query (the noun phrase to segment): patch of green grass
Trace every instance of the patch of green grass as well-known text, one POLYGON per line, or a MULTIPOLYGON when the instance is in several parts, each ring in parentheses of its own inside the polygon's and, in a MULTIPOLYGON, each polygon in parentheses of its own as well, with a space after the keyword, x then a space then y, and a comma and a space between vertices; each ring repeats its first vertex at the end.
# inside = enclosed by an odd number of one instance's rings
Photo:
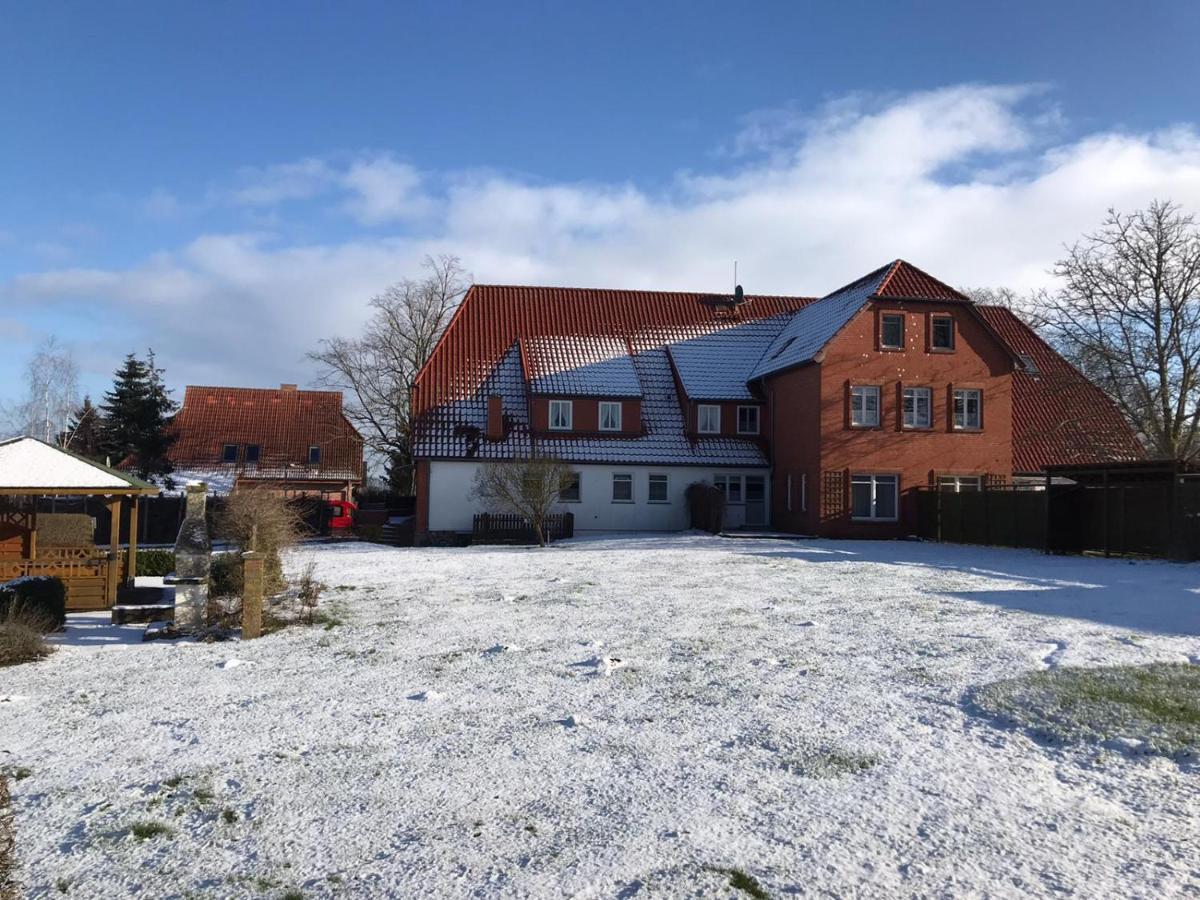
POLYGON ((60 878, 56 880, 55 887, 58 892, 64 894, 68 893, 70 888, 70 882, 64 878, 60 878))
POLYGON ((177 774, 163 780, 162 785, 167 788, 173 789, 179 786, 183 781, 183 777, 181 774, 177 774))
POLYGON ((1090 668, 1064 667, 994 683, 975 692, 972 699, 981 712, 1024 729, 1051 742, 1115 742, 1125 750, 1172 756, 1190 756, 1200 751, 1200 666, 1191 664, 1155 664, 1151 665, 1090 668))
POLYGON ((728 877, 729 886, 757 900, 769 900, 770 896, 757 880, 743 870, 735 867, 723 868, 717 867, 710 870, 728 877))
POLYGON ((172 837, 175 833, 173 828, 164 823, 152 820, 144 820, 133 823, 129 829, 130 833, 139 840, 145 840, 161 836, 172 837))
POLYGON ((195 789, 193 792, 193 796, 196 801, 201 804, 205 804, 213 799, 215 795, 212 791, 206 788, 201 787, 195 789))
POLYGON ((808 778, 835 778, 843 776, 860 774, 876 766, 880 760, 877 755, 869 753, 860 753, 837 748, 819 748, 788 759, 781 765, 788 771, 808 778))
POLYGON ((304 895, 299 889, 291 889, 282 894, 282 900, 304 900, 304 895))
POLYGON ((222 821, 227 824, 235 824, 238 820, 237 813, 231 808, 226 807, 222 812, 221 817, 222 821))
POLYGON ((24 766, 19 766, 12 769, 11 776, 14 781, 20 781, 32 776, 32 769, 24 766))

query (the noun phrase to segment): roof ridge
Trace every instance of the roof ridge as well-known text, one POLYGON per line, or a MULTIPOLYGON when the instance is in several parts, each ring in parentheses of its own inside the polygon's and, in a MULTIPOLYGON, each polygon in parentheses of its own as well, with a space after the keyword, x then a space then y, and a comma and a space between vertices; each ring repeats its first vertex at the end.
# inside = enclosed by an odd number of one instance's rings
MULTIPOLYGON (((710 290, 664 290, 633 288, 592 287, 580 286, 486 283, 474 283, 471 288, 488 289, 512 290, 551 291, 575 293, 624 294, 638 294, 685 297, 724 295, 723 292, 710 290)), ((820 298, 814 295, 794 294, 773 294, 769 293, 753 294, 748 293, 743 295, 746 299, 813 300, 820 298)))
MULTIPOLYGON (((891 269, 883 281, 876 289, 876 294, 882 296, 893 278, 904 269, 910 270, 917 275, 941 287, 954 296, 967 303, 974 303, 971 299, 961 292, 935 276, 906 260, 899 258, 892 264, 891 269)), ((906 299, 903 297, 894 297, 890 299, 906 299)), ((919 297, 914 297, 910 299, 924 299, 919 297)))

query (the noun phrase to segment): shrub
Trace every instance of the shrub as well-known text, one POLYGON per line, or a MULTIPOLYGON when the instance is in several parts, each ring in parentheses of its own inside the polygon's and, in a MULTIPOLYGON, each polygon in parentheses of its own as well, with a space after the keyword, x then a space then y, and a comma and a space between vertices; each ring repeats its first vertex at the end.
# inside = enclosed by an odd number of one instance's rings
POLYGON ((25 576, 0 585, 0 623, 18 619, 28 626, 44 632, 58 630, 65 624, 66 600, 66 587, 61 579, 49 576, 25 576))
POLYGON ((37 521, 37 536, 39 547, 84 547, 92 545, 94 541, 95 522, 91 516, 85 513, 39 513, 37 521))
POLYGON ((229 541, 242 551, 256 551, 264 554, 265 589, 267 594, 274 594, 286 588, 281 557, 282 551, 295 544, 303 532, 303 525, 295 510, 282 495, 267 488, 237 490, 229 496, 217 524, 217 536, 229 541))
POLYGON ((723 529, 726 500, 724 493, 714 486, 703 482, 696 482, 689 485, 684 493, 688 505, 691 527, 699 529, 715 534, 723 529))
POLYGON ((137 576, 161 577, 168 575, 174 571, 175 565, 174 551, 166 549, 150 549, 146 550, 139 550, 137 554, 137 576))
POLYGON ((44 640, 40 631, 17 616, 0 621, 0 667, 16 665, 37 660, 48 655, 52 651, 44 640))
POLYGON ((209 588, 210 598, 241 597, 243 585, 242 564, 239 553, 220 553, 212 555, 209 579, 209 588))

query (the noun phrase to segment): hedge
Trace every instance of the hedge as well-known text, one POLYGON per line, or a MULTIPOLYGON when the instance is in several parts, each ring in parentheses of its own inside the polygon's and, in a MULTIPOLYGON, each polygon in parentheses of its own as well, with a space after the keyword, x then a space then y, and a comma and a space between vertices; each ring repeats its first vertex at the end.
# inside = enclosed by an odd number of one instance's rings
POLYGON ((0 585, 0 622, 19 617, 31 625, 35 625, 45 631, 56 631, 65 625, 66 605, 66 587, 60 578, 49 576, 25 576, 0 585))
POLYGON ((137 576, 160 577, 171 574, 175 568, 175 558, 173 550, 165 549, 138 550, 136 561, 137 576))

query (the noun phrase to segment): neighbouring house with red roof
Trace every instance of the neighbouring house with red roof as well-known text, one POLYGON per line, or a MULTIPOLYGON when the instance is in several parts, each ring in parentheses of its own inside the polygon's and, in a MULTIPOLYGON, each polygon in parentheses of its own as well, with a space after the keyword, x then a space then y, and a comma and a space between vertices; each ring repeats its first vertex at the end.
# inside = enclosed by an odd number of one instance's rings
POLYGON ((175 438, 170 453, 174 482, 206 481, 216 493, 227 493, 237 487, 268 486, 290 496, 316 496, 333 500, 351 500, 354 489, 362 483, 364 472, 363 440, 343 413, 341 392, 298 390, 295 384, 284 384, 275 389, 187 386, 182 406, 169 427, 175 438))
POLYGON ((790 532, 839 536, 893 536, 914 531, 917 488, 970 490, 1041 473, 1048 464, 1139 459, 1144 451, 1110 400, 1005 308, 978 306, 958 291, 904 261, 895 261, 821 298, 700 294, 473 285, 415 384, 418 535, 469 531, 480 505, 472 496, 474 472, 488 461, 550 454, 570 464, 577 477, 561 497, 560 509, 574 512, 577 530, 679 530, 689 526, 684 491, 693 481, 713 484, 727 496, 727 527, 767 527, 790 532))

